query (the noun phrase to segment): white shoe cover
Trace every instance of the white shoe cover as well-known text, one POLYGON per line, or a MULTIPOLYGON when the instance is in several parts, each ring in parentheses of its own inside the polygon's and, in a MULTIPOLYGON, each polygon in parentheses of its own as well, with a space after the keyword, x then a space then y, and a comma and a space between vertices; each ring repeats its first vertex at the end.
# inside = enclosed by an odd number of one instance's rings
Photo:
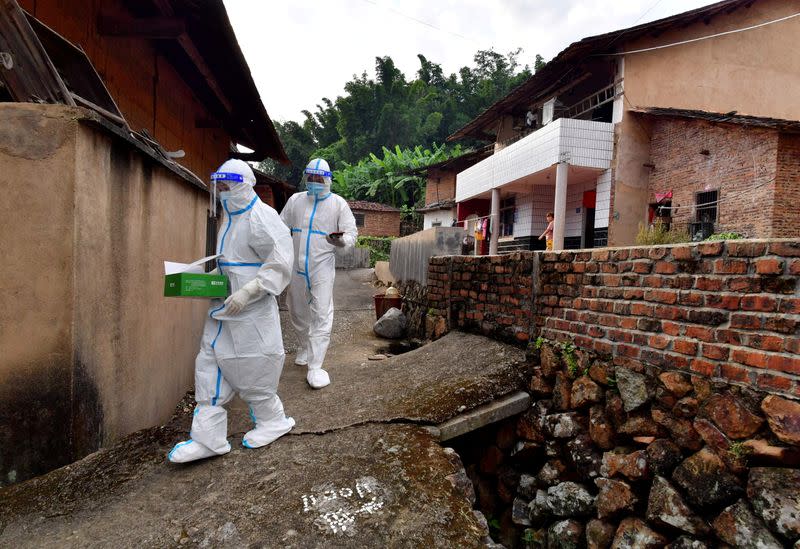
POLYGON ((294 360, 294 363, 299 366, 308 366, 308 351, 305 349, 302 350, 298 350, 294 360))
POLYGON ((251 430, 244 435, 242 443, 245 448, 253 449, 262 447, 267 445, 289 432, 295 424, 294 418, 284 417, 275 420, 251 430))
POLYGON ((210 457, 227 454, 231 449, 230 444, 226 442, 226 448, 222 451, 218 453, 213 451, 204 445, 196 441, 190 439, 176 444, 167 456, 169 461, 175 463, 185 463, 210 457))
POLYGON ((312 388, 316 389, 320 389, 325 387, 330 384, 330 376, 324 369, 320 368, 310 369, 307 374, 307 381, 312 388))

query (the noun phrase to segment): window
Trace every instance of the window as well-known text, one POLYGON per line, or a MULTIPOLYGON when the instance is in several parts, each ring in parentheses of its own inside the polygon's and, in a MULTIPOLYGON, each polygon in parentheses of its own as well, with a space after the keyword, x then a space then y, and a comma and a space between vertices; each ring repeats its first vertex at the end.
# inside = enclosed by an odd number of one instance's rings
POLYGON ((718 213, 718 190, 710 191, 696 193, 696 198, 695 202, 696 206, 696 221, 703 223, 713 223, 717 221, 718 213))
POLYGON ((365 214, 363 213, 355 213, 352 215, 354 215, 357 227, 363 227, 365 222, 365 214))
POLYGON ((499 237, 513 236, 513 232, 515 213, 515 196, 511 196, 501 200, 500 207, 500 228, 499 237))

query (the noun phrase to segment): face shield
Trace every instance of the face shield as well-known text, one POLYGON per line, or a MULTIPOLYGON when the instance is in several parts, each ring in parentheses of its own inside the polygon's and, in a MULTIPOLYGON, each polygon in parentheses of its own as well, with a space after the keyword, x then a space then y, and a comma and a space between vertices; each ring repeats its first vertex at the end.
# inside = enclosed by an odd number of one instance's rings
POLYGON ((305 168, 301 182, 300 189, 305 190, 309 196, 324 197, 330 193, 332 181, 332 174, 326 161, 322 159, 313 159, 305 168))
POLYGON ((210 187, 210 205, 209 209, 211 217, 216 217, 216 213, 217 209, 216 204, 218 198, 223 199, 229 193, 238 189, 243 189, 245 185, 244 176, 238 173, 226 172, 221 171, 212 173, 210 187))

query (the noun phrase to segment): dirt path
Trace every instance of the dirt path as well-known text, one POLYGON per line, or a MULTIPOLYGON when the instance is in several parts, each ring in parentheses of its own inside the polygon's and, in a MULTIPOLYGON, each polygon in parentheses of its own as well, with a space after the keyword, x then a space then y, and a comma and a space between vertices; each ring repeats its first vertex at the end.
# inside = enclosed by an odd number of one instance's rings
MULTIPOLYGON (((385 343, 372 335, 371 286, 365 272, 356 271, 337 276, 337 309, 332 346, 327 361, 334 383, 323 391, 313 391, 306 385, 304 369, 293 365, 289 355, 279 389, 288 413, 298 421, 295 430, 266 448, 248 451, 240 446, 241 434, 251 426, 241 405, 231 407, 231 442, 234 450, 226 456, 182 466, 167 463, 164 456, 172 445, 184 437, 190 421, 191 402, 178 406, 180 412, 165 426, 141 431, 70 466, 0 491, 0 547, 241 547, 478 547, 486 533, 473 513, 467 496, 450 481, 461 468, 458 459, 439 445, 425 425, 433 425, 520 388, 525 358, 520 350, 477 336, 454 333, 412 352, 381 361, 366 359, 385 343)), ((285 330, 288 351, 294 353, 294 338, 290 328, 285 330)))

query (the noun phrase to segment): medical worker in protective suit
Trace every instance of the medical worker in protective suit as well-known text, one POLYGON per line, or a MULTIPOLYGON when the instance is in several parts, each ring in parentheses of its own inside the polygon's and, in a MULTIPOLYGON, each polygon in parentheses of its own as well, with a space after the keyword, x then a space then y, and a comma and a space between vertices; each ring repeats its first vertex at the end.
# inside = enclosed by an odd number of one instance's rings
POLYGON ((299 339, 299 347, 295 360, 296 364, 308 367, 307 380, 310 386, 315 389, 323 388, 330 383, 330 376, 322 367, 329 343, 333 320, 333 290, 335 274, 335 249, 353 246, 358 236, 355 219, 346 201, 341 197, 331 192, 331 173, 327 162, 322 159, 313 159, 305 168, 301 188, 306 190, 291 196, 281 213, 281 218, 291 231, 294 246, 295 262, 287 300, 291 321, 299 339))
POLYGON ((231 294, 225 301, 214 300, 209 309, 198 355, 195 364, 195 396, 197 403, 194 414, 189 440, 177 444, 168 455, 169 461, 181 463, 227 453, 232 448, 227 440, 227 413, 223 406, 232 399, 235 392, 249 405, 253 428, 244 435, 242 444, 249 449, 265 446, 291 430, 295 420, 286 417, 277 389, 284 362, 284 351, 276 296, 284 290, 290 281, 293 262, 293 249, 288 230, 274 209, 262 202, 253 190, 255 179, 252 169, 242 160, 226 161, 212 177, 212 210, 216 211, 215 196, 218 192, 224 214, 217 240, 218 270, 228 277, 231 294))

